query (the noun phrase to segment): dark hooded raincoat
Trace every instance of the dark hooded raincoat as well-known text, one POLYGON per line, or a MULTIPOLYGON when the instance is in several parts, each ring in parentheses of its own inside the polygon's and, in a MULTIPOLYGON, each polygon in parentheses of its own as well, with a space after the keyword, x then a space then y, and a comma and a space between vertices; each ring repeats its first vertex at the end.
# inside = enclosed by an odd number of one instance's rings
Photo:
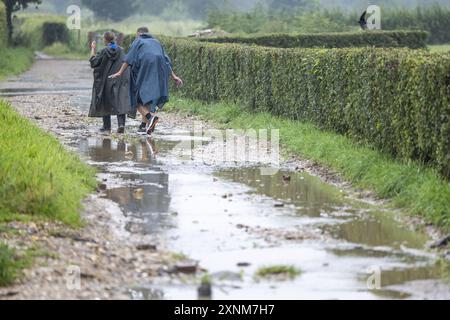
POLYGON ((131 104, 136 109, 138 104, 149 107, 151 112, 156 112, 157 108, 162 108, 165 103, 169 101, 169 78, 172 71, 172 67, 170 59, 166 54, 160 42, 148 34, 143 34, 133 42, 128 53, 125 57, 124 62, 131 66, 130 92, 131 104))
POLYGON ((130 83, 130 72, 126 71, 123 76, 115 79, 108 79, 109 76, 116 73, 120 70, 125 54, 122 48, 115 46, 109 46, 90 59, 90 64, 94 71, 94 80, 92 98, 89 114, 90 117, 100 117, 114 115, 120 115, 127 114, 132 118, 136 118, 136 108, 133 108, 130 102, 129 89, 130 83))

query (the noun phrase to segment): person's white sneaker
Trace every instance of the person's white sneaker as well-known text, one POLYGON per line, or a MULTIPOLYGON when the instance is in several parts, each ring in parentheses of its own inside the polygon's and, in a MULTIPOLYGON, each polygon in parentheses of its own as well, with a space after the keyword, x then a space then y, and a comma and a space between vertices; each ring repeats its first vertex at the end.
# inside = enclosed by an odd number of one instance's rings
POLYGON ((151 135, 155 130, 156 126, 159 121, 159 118, 157 116, 153 116, 150 120, 146 127, 146 131, 148 135, 151 135))

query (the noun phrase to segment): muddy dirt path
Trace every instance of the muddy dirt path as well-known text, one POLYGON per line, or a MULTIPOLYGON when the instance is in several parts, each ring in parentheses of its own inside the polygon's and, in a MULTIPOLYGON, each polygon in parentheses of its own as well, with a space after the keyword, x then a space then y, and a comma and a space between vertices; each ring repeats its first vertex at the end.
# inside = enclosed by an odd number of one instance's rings
POLYGON ((291 159, 283 162, 275 175, 263 175, 257 165, 216 162, 218 141, 191 133, 196 119, 163 113, 161 123, 152 139, 134 134, 139 121, 128 121, 126 136, 98 134, 99 120, 86 118, 90 100, 91 72, 85 62, 40 59, 25 75, 0 84, 0 94, 7 97, 19 111, 41 127, 57 136, 61 142, 99 170, 98 180, 105 184, 106 190, 87 199, 84 216, 88 223, 87 229, 75 232, 60 225, 30 225, 10 224, 22 233, 22 237, 2 236, 9 242, 18 246, 32 237, 39 245, 59 254, 39 258, 40 266, 27 271, 25 282, 14 287, 0 290, 0 295, 16 298, 55 298, 198 299, 197 288, 202 277, 212 283, 212 297, 216 299, 346 299, 377 299, 382 298, 415 299, 450 298, 450 288, 442 278, 444 271, 435 263, 441 256, 425 249, 429 238, 400 221, 398 214, 377 202, 359 199, 349 186, 341 183, 331 183, 294 168, 305 165, 291 159), (265 267, 291 266, 300 272, 296 277, 272 277, 268 279, 258 275, 265 267), (78 266, 81 271, 81 290, 67 290, 67 271, 69 266, 78 266), (373 274, 381 281, 378 290, 367 285, 373 274), (180 157, 187 145, 194 145, 194 152, 188 157, 180 157))

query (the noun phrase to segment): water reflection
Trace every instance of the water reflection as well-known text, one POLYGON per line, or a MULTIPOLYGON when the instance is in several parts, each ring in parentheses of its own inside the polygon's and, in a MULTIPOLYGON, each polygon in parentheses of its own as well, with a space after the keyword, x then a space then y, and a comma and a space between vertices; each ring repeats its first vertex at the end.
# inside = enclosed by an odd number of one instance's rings
POLYGON ((109 137, 100 140, 82 141, 80 147, 91 160, 97 163, 103 172, 114 171, 120 179, 127 181, 128 186, 106 190, 106 197, 118 204, 127 217, 134 218, 124 227, 130 232, 142 234, 152 234, 160 232, 173 225, 169 212, 171 199, 169 193, 169 175, 163 171, 157 161, 158 149, 157 143, 152 138, 143 138, 133 143, 129 143, 122 140, 113 140, 109 137))
POLYGON ((254 189, 253 193, 260 194, 285 201, 296 206, 298 214, 313 217, 318 217, 325 212, 334 212, 338 207, 342 207, 343 203, 342 196, 333 187, 325 185, 318 179, 309 175, 294 172, 279 171, 277 174, 268 176, 262 175, 260 168, 240 168, 217 172, 217 176, 248 185, 254 189), (286 180, 286 176, 290 176, 290 181, 286 182, 282 180, 284 176, 286 180))
POLYGON ((389 246, 393 248, 398 249, 402 246, 419 249, 423 247, 426 242, 426 237, 421 234, 400 226, 398 222, 393 219, 392 214, 385 212, 372 211, 363 217, 355 217, 354 219, 338 225, 328 227, 336 238, 345 240, 354 243, 363 244, 371 246, 389 246))

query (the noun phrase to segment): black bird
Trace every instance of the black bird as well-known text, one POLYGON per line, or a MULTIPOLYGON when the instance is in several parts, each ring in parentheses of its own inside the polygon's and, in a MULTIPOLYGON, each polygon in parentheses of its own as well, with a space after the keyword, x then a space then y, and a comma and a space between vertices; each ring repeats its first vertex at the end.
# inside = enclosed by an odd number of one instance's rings
POLYGON ((368 26, 367 28, 367 24, 366 17, 367 11, 364 11, 364 12, 360 18, 359 23, 360 26, 363 30, 367 30, 368 26))

